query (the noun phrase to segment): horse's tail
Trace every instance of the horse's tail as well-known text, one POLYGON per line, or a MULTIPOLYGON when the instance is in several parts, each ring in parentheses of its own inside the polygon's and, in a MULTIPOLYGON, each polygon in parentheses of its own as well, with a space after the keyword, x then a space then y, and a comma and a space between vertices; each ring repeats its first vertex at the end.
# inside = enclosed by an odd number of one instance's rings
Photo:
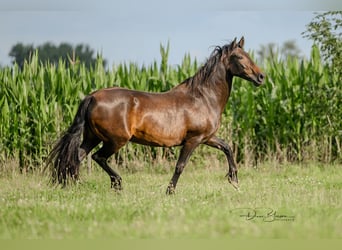
POLYGON ((52 166, 52 180, 55 184, 57 182, 66 186, 68 178, 74 180, 78 179, 80 162, 79 155, 79 149, 81 142, 81 135, 83 131, 87 115, 88 108, 92 100, 92 96, 87 96, 81 103, 79 107, 76 115, 71 125, 68 129, 56 143, 49 155, 47 161, 47 166, 52 166))

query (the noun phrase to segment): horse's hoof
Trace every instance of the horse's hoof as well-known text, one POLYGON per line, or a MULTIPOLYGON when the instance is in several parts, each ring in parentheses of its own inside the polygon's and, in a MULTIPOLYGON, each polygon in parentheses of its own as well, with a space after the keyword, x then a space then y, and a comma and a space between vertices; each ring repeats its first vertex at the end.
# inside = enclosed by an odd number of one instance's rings
POLYGON ((121 184, 121 180, 114 180, 116 181, 112 181, 111 184, 111 188, 115 190, 116 191, 121 191, 123 189, 121 184))
POLYGON ((168 186, 166 191, 166 195, 171 195, 175 194, 175 188, 171 185, 169 186, 168 186))
POLYGON ((124 189, 120 186, 121 187, 113 187, 112 189, 117 192, 119 192, 123 190, 124 189))
POLYGON ((229 181, 230 184, 237 190, 239 190, 239 184, 237 182, 233 181, 229 181))
POLYGON ((237 190, 239 190, 239 186, 237 178, 236 180, 232 180, 234 179, 228 175, 228 182, 237 190))

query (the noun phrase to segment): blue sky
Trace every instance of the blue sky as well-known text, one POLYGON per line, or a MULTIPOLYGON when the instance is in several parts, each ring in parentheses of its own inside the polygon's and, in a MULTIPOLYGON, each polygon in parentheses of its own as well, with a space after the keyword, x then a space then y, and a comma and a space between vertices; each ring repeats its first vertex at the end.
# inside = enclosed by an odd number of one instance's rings
POLYGON ((245 46, 247 50, 258 50, 260 46, 272 42, 279 45, 288 40, 294 40, 305 55, 309 54, 312 43, 301 36, 301 32, 305 31, 305 27, 312 19, 317 11, 341 9, 341 1, 337 0, 314 1, 310 0, 290 0, 284 1, 254 0, 213 0, 209 1, 181 0, 147 0, 143 1, 123 0, 102 0, 92 1, 76 0, 72 1, 68 0, 49 1, 45 0, 1 0, 0 5, 0 65, 10 64, 9 51, 16 42, 30 43, 36 46, 48 41, 57 44, 64 42, 75 44, 82 43, 89 44, 91 48, 102 53, 109 63, 132 62, 149 64, 160 59, 159 50, 159 45, 170 42, 170 55, 169 62, 174 65, 180 63, 185 53, 189 53, 200 61, 204 61, 215 45, 223 45, 235 37, 245 36, 245 46))

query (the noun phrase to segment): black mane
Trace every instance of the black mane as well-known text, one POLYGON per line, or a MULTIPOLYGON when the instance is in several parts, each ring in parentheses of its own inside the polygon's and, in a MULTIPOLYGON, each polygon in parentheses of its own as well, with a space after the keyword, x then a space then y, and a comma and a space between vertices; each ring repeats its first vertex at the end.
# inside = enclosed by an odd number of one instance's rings
POLYGON ((197 91, 199 86, 207 85, 211 85, 209 80, 212 73, 216 72, 216 66, 221 62, 221 58, 224 52, 225 53, 230 53, 231 51, 233 41, 231 44, 228 44, 221 47, 220 46, 216 46, 212 53, 210 55, 205 64, 199 69, 195 75, 185 80, 184 82, 190 86, 190 87, 193 91, 197 91))

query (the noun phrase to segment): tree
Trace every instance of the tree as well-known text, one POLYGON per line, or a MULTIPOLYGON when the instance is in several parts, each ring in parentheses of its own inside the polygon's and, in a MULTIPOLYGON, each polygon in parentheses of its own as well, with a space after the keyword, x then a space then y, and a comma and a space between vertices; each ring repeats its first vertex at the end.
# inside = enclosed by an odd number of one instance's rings
POLYGON ((269 43, 265 45, 261 45, 259 50, 257 52, 260 61, 263 61, 268 58, 276 58, 280 57, 280 59, 285 59, 289 57, 295 57, 300 58, 301 56, 301 51, 298 47, 295 40, 287 40, 289 41, 285 41, 279 48, 275 43, 269 43))
POLYGON ((285 57, 301 57, 301 51, 298 47, 295 40, 289 40, 284 42, 281 48, 281 54, 285 57))
POLYGON ((14 58, 13 62, 12 60, 13 65, 16 61, 20 68, 23 68, 25 59, 30 58, 32 54, 34 51, 33 45, 32 44, 28 45, 24 45, 21 43, 17 43, 17 44, 13 46, 9 54, 9 56, 14 58))
MULTIPOLYGON (((94 67, 96 62, 96 58, 94 55, 94 51, 87 45, 79 44, 74 47, 67 43, 62 43, 58 46, 47 42, 42 45, 36 47, 36 48, 32 45, 23 45, 22 43, 18 43, 12 47, 11 51, 9 52, 9 56, 13 58, 12 63, 17 63, 21 69, 23 67, 25 60, 30 60, 31 55, 32 55, 36 49, 38 51, 39 59, 44 63, 49 62, 57 65, 61 58, 66 64, 68 66, 75 63, 77 61, 84 63, 87 68, 94 67)), ((104 59, 103 63, 105 67, 106 62, 104 59)))
POLYGON ((329 11, 321 14, 317 14, 313 19, 306 27, 306 31, 302 33, 303 37, 313 40, 320 50, 322 57, 330 64, 333 71, 341 75, 342 63, 342 11, 329 11))

